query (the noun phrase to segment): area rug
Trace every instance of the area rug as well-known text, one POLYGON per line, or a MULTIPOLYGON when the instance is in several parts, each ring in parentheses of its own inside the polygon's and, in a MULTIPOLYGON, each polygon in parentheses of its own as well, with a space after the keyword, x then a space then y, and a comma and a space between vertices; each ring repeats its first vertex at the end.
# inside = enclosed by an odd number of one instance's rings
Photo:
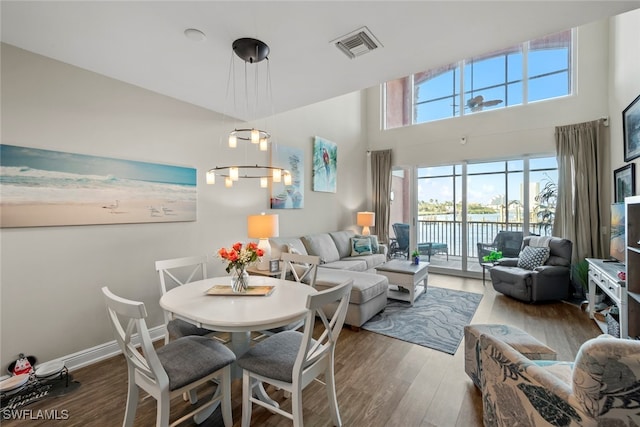
POLYGON ((468 292, 428 286, 426 294, 419 297, 412 307, 406 302, 398 301, 390 299, 384 311, 375 316, 363 325, 363 329, 454 355, 463 337, 463 327, 469 324, 481 300, 483 295, 468 292))

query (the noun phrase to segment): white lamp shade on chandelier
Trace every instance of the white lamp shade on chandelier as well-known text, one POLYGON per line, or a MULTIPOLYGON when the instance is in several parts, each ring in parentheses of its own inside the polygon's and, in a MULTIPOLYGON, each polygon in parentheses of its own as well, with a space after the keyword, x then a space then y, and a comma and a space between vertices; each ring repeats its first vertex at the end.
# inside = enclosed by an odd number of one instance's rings
POLYGON ((365 235, 370 235, 370 231, 369 227, 374 226, 375 224, 375 213, 371 212, 363 211, 365 212, 357 212, 357 225, 363 227, 362 234, 365 235))
POLYGON ((259 215, 250 215, 247 222, 248 228, 248 238, 259 239, 258 248, 262 249, 264 253, 261 260, 257 265, 258 270, 268 270, 271 257, 271 247, 268 238, 279 236, 279 216, 276 214, 270 214, 268 215, 263 213, 259 215))
MULTIPOLYGON (((237 86, 239 93, 244 88, 245 113, 251 115, 251 105, 257 106, 258 101, 261 97, 259 87, 259 63, 266 65, 265 98, 271 105, 271 109, 273 113, 273 107, 269 61, 270 48, 267 44, 259 40, 251 38, 238 38, 232 44, 232 52, 227 85, 227 94, 233 93, 234 106, 236 98, 243 98, 235 93, 237 86), (234 58, 238 57, 244 62, 244 85, 236 85, 235 78, 234 58), (250 91, 247 73, 248 69, 255 71, 255 88, 250 91), (255 103, 249 103, 249 93, 255 94, 255 103)), ((206 176, 206 183, 212 185, 216 183, 216 176, 224 178, 225 187, 229 188, 233 187, 234 183, 242 179, 253 178, 258 181, 261 188, 267 188, 269 179, 277 183, 282 179, 291 182, 291 174, 287 170, 259 164, 251 165, 245 162, 245 166, 239 165, 217 166, 208 170, 206 176)), ((268 151, 271 135, 268 131, 252 127, 236 127, 228 134, 228 146, 235 149, 239 143, 249 143, 258 145, 259 151, 268 151)))

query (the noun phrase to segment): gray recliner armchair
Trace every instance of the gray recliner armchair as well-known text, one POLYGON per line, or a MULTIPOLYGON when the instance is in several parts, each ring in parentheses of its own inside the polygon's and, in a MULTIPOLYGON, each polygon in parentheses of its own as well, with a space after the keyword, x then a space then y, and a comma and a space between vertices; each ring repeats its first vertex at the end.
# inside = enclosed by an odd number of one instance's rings
MULTIPOLYGON (((552 236, 548 242, 549 255, 542 265, 530 269, 522 267, 524 263, 520 258, 502 258, 498 264, 490 269, 490 274, 493 286, 495 290, 511 297, 527 302, 535 302, 564 299, 568 297, 571 284, 570 279, 571 267, 572 241, 552 236)), ((537 237, 528 236, 523 239, 521 257, 525 248, 530 245, 532 239, 541 239, 537 237)), ((531 252, 530 248, 527 252, 531 252)))

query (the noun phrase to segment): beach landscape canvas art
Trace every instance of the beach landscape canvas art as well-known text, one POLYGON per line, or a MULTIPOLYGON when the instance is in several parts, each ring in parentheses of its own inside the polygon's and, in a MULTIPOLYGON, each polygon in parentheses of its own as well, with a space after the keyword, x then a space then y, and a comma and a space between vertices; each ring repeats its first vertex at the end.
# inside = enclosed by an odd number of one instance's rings
POLYGON ((16 227, 85 225, 190 221, 196 221, 197 206, 196 169, 192 168, 109 158, 1 144, 0 149, 0 224, 3 228, 16 227))
POLYGON ((323 138, 316 136, 314 140, 313 153, 313 190, 320 192, 328 192, 335 193, 337 188, 337 144, 323 138))
POLYGON ((285 146, 277 144, 273 144, 271 150, 271 166, 286 169, 291 173, 292 177, 291 185, 285 185, 283 180, 280 182, 272 182, 271 186, 270 205, 271 209, 300 209, 304 207, 304 170, 303 151, 298 148, 285 146))

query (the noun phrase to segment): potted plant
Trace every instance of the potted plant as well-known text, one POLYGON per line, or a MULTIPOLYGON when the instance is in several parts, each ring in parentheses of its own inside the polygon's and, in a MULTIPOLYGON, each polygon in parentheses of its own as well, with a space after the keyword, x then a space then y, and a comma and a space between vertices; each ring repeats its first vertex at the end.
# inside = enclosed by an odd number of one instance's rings
MULTIPOLYGON (((584 259, 579 262, 572 265, 572 280, 574 287, 577 292, 581 290, 584 297, 588 296, 588 273, 589 267, 587 261, 584 259)), ((597 291, 600 289, 598 287, 597 291)))
MULTIPOLYGON (((587 298, 589 290, 588 279, 589 266, 587 261, 584 259, 572 265, 572 282, 576 291, 582 290, 584 300, 582 304, 585 308, 588 303, 587 298)), ((596 286, 595 293, 595 308, 602 307, 605 295, 600 288, 596 286)))
POLYGON ((488 262, 494 262, 494 263, 503 257, 501 251, 491 251, 490 254, 483 257, 483 261, 488 262))
POLYGON ((420 261, 420 252, 416 249, 415 248, 411 254, 411 257, 415 265, 419 265, 420 261))

